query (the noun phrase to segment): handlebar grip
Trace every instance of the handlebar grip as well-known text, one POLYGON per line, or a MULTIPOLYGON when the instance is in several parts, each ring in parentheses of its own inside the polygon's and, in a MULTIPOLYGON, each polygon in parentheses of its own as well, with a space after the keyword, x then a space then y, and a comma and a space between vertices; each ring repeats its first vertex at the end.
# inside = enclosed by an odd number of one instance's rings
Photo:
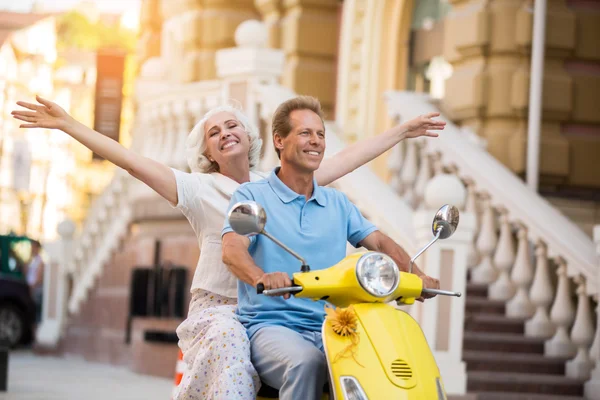
POLYGON ((460 297, 463 295, 459 292, 455 292, 443 290, 435 289, 430 289, 424 288, 423 290, 422 288, 422 293, 437 295, 443 295, 456 297, 460 297))
POLYGON ((257 286, 257 294, 262 294, 265 289, 265 287, 263 283, 258 283, 257 286))

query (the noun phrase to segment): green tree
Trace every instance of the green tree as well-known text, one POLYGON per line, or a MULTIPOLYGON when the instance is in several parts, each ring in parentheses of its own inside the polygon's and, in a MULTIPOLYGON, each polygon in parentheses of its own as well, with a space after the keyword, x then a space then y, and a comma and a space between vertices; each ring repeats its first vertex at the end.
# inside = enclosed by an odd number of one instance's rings
POLYGON ((108 24, 100 19, 96 22, 89 21, 86 16, 76 11, 71 11, 60 16, 57 21, 57 46, 59 50, 73 49, 92 50, 97 50, 101 48, 114 48, 121 49, 133 52, 135 48, 136 38, 136 33, 121 27, 117 20, 115 24, 108 24))

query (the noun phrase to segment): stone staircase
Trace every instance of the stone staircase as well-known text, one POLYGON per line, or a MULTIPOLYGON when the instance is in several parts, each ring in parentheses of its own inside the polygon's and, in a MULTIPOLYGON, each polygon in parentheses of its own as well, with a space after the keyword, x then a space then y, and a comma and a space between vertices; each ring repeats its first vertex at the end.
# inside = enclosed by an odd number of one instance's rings
POLYGON ((567 359, 544 356, 544 339, 525 337, 524 332, 524 319, 509 318, 505 316, 505 302, 487 299, 487 285, 467 283, 463 352, 463 359, 467 365, 467 391, 478 400, 583 400, 584 381, 567 378, 565 374, 565 363, 567 359))

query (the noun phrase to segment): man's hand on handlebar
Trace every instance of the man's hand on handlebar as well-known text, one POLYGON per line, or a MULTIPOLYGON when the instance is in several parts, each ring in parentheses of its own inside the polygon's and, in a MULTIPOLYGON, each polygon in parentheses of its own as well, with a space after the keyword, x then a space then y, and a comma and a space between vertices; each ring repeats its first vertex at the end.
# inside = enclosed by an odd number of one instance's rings
MULTIPOLYGON (((440 289, 440 285, 439 280, 424 274, 420 276, 423 282, 423 288, 434 289, 440 289)), ((423 293, 421 297, 417 298, 417 301, 423 302, 426 299, 432 298, 436 296, 437 295, 433 294, 423 293)))
MULTIPOLYGON (((256 286, 261 283, 264 285, 264 289, 275 289, 287 287, 292 287, 292 282, 287 273, 279 272, 275 272, 273 273, 264 273, 261 277, 256 280, 255 285, 256 286)), ((289 299, 291 294, 287 293, 283 295, 284 299, 289 299)))

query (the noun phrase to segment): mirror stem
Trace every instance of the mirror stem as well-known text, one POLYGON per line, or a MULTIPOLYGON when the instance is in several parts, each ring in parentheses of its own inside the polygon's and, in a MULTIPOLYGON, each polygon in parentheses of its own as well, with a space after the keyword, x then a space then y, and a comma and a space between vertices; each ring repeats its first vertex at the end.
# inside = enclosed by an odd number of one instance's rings
POLYGON ((435 237, 423 248, 414 256, 411 259, 409 265, 409 269, 408 273, 412 273, 413 266, 416 259, 432 245, 439 239, 443 229, 441 226, 437 229, 435 237))
POLYGON ((284 244, 263 230, 261 233, 263 234, 275 243, 297 259, 302 263, 301 271, 304 272, 309 272, 310 268, 306 263, 305 259, 304 259, 284 244))

